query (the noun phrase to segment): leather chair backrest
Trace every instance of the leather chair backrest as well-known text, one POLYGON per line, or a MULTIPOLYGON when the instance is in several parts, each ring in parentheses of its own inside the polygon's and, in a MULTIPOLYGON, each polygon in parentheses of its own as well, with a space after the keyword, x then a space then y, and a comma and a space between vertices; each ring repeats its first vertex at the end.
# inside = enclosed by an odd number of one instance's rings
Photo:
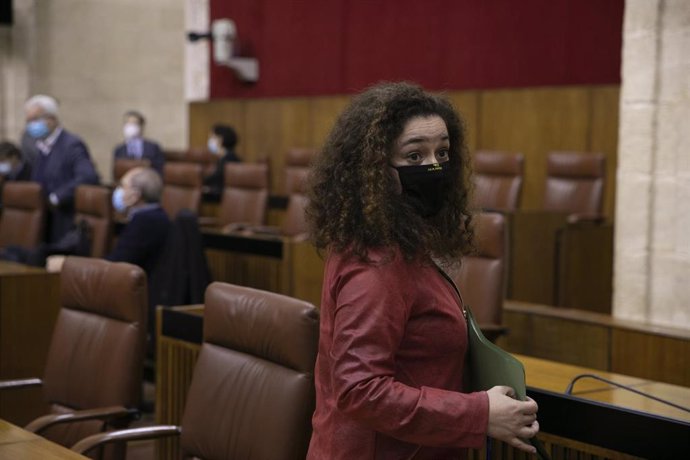
POLYGON ((125 174, 130 170, 136 167, 149 167, 152 163, 147 159, 138 159, 124 158, 114 159, 113 166, 113 182, 118 183, 125 174))
POLYGON ((113 224, 112 219, 112 210, 111 191, 107 187, 88 185, 82 185, 76 188, 75 197, 75 223, 84 220, 88 223, 91 230, 91 256, 101 258, 108 254, 110 250, 113 224))
POLYGON ((318 344, 319 314, 314 306, 306 302, 278 294, 221 283, 213 283, 206 291, 204 322, 204 341, 194 372, 186 403, 182 424, 181 448, 188 455, 210 460, 259 458, 269 460, 305 458, 311 431, 311 419, 315 402, 314 377, 313 372, 318 344))
POLYGON ((164 185, 161 201, 161 205, 171 219, 175 218, 181 209, 187 209, 198 214, 201 201, 202 173, 202 167, 199 163, 177 162, 166 162, 164 168, 164 175, 163 179, 164 185))
POLYGON ((470 306, 475 317, 480 324, 501 324, 505 288, 506 246, 505 216, 498 213, 477 213, 473 220, 474 225, 476 253, 463 258, 461 266, 457 274, 453 277, 462 294, 465 304, 470 306))
MULTIPOLYGON (((61 270, 61 309, 57 319, 47 358, 44 379, 44 397, 51 405, 51 412, 56 413, 110 406, 138 407, 140 401, 143 363, 145 355, 147 304, 147 282, 145 272, 139 267, 125 263, 116 263, 93 258, 67 257, 61 270)), ((101 429, 101 422, 85 422, 50 428, 44 435, 64 445, 70 445, 80 439, 101 429)))
POLYGON ((524 169, 524 155, 517 153, 484 150, 476 152, 473 158, 474 180, 475 189, 473 199, 473 209, 479 209, 509 211, 514 211, 518 209, 522 189, 524 169))
POLYGON ((201 165, 204 176, 208 175, 214 171, 219 157, 209 151, 204 149, 191 148, 186 150, 165 150, 163 153, 165 158, 166 164, 169 162, 195 163, 201 165))
POLYGON ((305 189, 304 184, 309 172, 312 159, 319 153, 316 149, 300 148, 293 148, 288 151, 285 158, 285 192, 287 196, 293 193, 304 193, 305 189))
POLYGON ((224 188, 221 200, 218 218, 220 225, 224 226, 231 223, 244 223, 254 225, 263 225, 265 221, 268 198, 269 171, 267 162, 259 163, 227 163, 225 167, 224 188))
POLYGON ((543 210, 581 214, 597 215, 602 212, 605 175, 605 159, 603 154, 595 153, 569 152, 550 152, 548 156, 547 176, 543 210))
POLYGON ((6 182, 2 189, 3 207, 0 219, 0 247, 11 245, 17 245, 29 249, 33 249, 42 241, 44 234, 45 213, 44 198, 39 184, 31 182, 6 182))
POLYGON ((309 201, 306 195, 299 193, 292 193, 289 197, 287 209, 281 228, 281 234, 285 236, 292 237, 308 233, 308 226, 305 214, 306 207, 309 201))

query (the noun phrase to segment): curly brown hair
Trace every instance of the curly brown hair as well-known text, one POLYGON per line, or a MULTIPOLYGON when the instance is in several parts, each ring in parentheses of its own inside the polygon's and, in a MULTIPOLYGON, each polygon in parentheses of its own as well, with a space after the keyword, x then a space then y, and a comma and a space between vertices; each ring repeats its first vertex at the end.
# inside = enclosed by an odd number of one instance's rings
POLYGON ((462 120, 447 99, 426 92, 418 86, 408 83, 381 83, 370 88, 354 98, 337 120, 312 168, 308 182, 308 194, 310 201, 306 212, 313 241, 318 249, 350 253, 366 261, 368 249, 398 247, 407 260, 424 255, 446 259, 457 259, 470 251, 472 238, 471 215, 467 210, 468 200, 468 156, 462 120), (389 166, 395 140, 401 135, 407 122, 413 117, 440 115, 446 124, 450 142, 449 159, 452 179, 448 184, 445 194, 447 198, 440 212, 432 218, 422 218, 399 192, 389 166))

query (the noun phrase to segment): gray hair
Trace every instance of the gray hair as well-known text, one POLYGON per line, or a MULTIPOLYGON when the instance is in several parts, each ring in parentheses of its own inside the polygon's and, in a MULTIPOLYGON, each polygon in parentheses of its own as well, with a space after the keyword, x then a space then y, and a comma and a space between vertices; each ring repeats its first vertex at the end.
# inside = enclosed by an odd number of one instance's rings
POLYGON ((155 203, 160 201, 162 193, 163 183, 160 174, 150 167, 138 167, 131 170, 131 186, 140 191, 143 201, 147 203, 155 203))
POLYGON ((41 94, 33 96, 27 100, 24 106, 25 110, 27 110, 32 107, 37 106, 41 108, 46 114, 57 118, 59 109, 58 108, 58 103, 56 99, 50 96, 46 95, 39 95, 41 94))

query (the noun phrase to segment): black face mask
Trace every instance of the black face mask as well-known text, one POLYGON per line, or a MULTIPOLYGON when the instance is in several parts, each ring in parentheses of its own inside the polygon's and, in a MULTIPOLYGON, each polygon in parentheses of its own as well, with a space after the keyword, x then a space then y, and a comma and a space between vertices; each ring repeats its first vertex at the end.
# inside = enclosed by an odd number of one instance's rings
POLYGON ((411 205, 421 216, 426 218, 434 216, 440 211, 445 202, 448 191, 448 186, 450 179, 450 171, 449 162, 445 162, 438 164, 406 166, 396 167, 402 187, 403 193, 411 205))

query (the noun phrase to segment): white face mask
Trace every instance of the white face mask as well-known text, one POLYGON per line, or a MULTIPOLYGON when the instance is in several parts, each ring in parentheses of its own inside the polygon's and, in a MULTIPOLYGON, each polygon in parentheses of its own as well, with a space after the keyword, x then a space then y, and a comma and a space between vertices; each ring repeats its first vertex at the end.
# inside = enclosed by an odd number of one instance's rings
POLYGON ((7 161, 3 161, 1 162, 0 163, 0 175, 5 175, 9 174, 12 170, 12 166, 11 162, 7 161))
POLYGON ((134 123, 126 123, 123 128, 123 132, 125 139, 131 139, 137 137, 141 134, 141 128, 138 124, 134 123))
POLYGON ((219 154, 220 152, 220 146, 218 141, 216 138, 210 137, 212 138, 209 138, 207 143, 207 147, 209 151, 215 154, 219 154))

